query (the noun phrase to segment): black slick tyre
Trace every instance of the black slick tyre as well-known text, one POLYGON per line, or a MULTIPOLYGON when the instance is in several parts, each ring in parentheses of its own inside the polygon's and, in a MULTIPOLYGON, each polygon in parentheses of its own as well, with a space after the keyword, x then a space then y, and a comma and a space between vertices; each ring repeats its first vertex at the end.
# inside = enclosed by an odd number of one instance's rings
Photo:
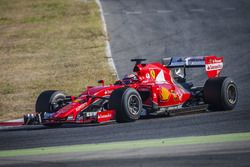
MULTIPOLYGON (((52 113, 58 111, 61 107, 60 102, 62 102, 66 97, 65 93, 64 93, 60 91, 54 90, 49 90, 42 92, 38 97, 36 103, 36 112, 41 114, 41 115, 43 119, 43 115, 46 111, 48 113, 52 113)), ((56 127, 61 124, 43 124, 46 126, 52 127, 56 127)))
POLYGON ((125 88, 121 88, 114 90, 111 94, 109 104, 109 108, 112 109, 114 109, 116 112, 116 121, 120 123, 129 122, 131 122, 139 119, 141 113, 142 107, 142 101, 140 95, 135 89, 127 87, 123 87, 125 88))
POLYGON ((66 96, 63 92, 55 90, 49 90, 42 92, 38 97, 36 103, 36 112, 39 113, 49 112, 50 113, 56 112, 59 108, 59 106, 56 106, 57 102, 61 101, 59 100, 63 100, 67 97, 66 96))
POLYGON ((215 78, 211 78, 207 80, 204 86, 204 99, 205 103, 209 104, 209 109, 212 110, 231 110, 236 106, 238 99, 238 94, 237 87, 235 83, 231 78, 227 77, 217 77, 215 78))

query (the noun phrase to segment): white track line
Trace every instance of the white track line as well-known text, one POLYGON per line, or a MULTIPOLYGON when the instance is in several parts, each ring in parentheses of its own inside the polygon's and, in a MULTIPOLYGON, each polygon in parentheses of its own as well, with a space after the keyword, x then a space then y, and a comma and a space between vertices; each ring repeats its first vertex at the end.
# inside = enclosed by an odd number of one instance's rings
POLYGON ((127 15, 135 15, 142 14, 142 12, 140 11, 125 11, 123 12, 127 15))
POLYGON ((164 13, 170 13, 174 11, 171 10, 157 10, 156 12, 161 14, 164 13))
POLYGON ((110 15, 110 13, 103 13, 104 16, 106 16, 110 15))
MULTIPOLYGON (((114 74, 118 80, 118 75, 116 67, 113 60, 112 55, 110 44, 108 39, 106 39, 106 57, 108 58, 108 62, 111 67, 114 71, 114 74)), ((106 34, 106 38, 108 38, 108 34, 107 29, 105 18, 103 12, 102 6, 100 0, 96 0, 97 5, 98 4, 100 12, 102 22, 103 26, 103 28, 106 34)))
POLYGON ((190 9, 191 12, 205 12, 205 9, 199 8, 195 9, 190 9))

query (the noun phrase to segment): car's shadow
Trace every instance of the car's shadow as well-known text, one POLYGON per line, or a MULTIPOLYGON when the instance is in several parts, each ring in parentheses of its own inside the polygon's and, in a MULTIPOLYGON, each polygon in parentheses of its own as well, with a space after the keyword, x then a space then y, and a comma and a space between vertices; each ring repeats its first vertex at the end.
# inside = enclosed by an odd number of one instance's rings
MULTIPOLYGON (((57 129, 74 128, 92 127, 97 126, 105 126, 113 124, 117 124, 116 123, 115 119, 114 121, 107 122, 103 123, 98 123, 80 124, 64 124, 58 127, 49 127, 42 125, 25 125, 14 127, 8 127, 0 129, 0 132, 7 131, 29 131, 36 130, 57 129)), ((146 116, 139 119, 143 120, 158 119, 162 118, 167 117, 186 115, 195 114, 193 113, 174 113, 176 114, 164 115, 156 115, 146 116)), ((195 112, 196 114, 202 112, 195 112)), ((130 122, 128 123, 132 123, 134 122, 130 122)), ((208 111, 207 112, 208 114, 208 111)))
POLYGON ((28 131, 37 130, 56 129, 73 128, 91 127, 96 126, 103 126, 113 124, 116 122, 114 121, 110 122, 102 123, 83 124, 64 124, 58 127, 50 127, 42 125, 25 125, 14 127, 7 127, 0 129, 0 132, 7 131, 28 131))
MULTIPOLYGON (((1 129, 0 128, 0 132, 7 131, 29 131, 36 130, 57 129, 74 128, 92 127, 97 126, 105 126, 113 124, 116 124, 116 121, 112 121, 103 123, 98 123, 80 124, 64 124, 60 126, 54 127, 50 127, 42 125, 25 125, 13 127, 8 127, 1 129)), ((150 119, 154 119, 166 117, 167 116, 147 116, 149 117, 146 117, 140 118, 144 120, 150 119)), ((132 122, 127 122, 130 123, 134 123, 132 122)))

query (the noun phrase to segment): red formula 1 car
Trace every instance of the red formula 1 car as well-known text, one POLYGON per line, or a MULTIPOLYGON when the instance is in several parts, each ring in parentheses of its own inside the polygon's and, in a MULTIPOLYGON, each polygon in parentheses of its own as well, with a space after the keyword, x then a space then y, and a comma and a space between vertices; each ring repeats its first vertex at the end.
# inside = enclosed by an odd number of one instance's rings
POLYGON ((120 123, 134 121, 144 116, 151 115, 168 114, 174 112, 187 112, 201 110, 230 110, 234 108, 237 102, 238 96, 236 84, 230 77, 218 77, 223 67, 223 57, 219 58, 215 56, 200 57, 164 58, 162 63, 150 63, 146 64, 142 63, 146 59, 132 59, 135 63, 134 70, 134 74, 127 75, 121 80, 116 81, 115 83, 104 87, 104 81, 100 79, 99 83, 102 83, 102 86, 88 86, 85 91, 81 93, 78 97, 71 96, 67 96, 61 91, 48 90, 43 92, 38 96, 36 104, 36 114, 29 114, 24 116, 24 124, 41 124, 49 126, 54 126, 66 123, 100 123, 114 120, 120 123), (208 78, 203 87, 197 87, 190 83, 186 82, 186 68, 194 68, 197 67, 205 67, 208 78))

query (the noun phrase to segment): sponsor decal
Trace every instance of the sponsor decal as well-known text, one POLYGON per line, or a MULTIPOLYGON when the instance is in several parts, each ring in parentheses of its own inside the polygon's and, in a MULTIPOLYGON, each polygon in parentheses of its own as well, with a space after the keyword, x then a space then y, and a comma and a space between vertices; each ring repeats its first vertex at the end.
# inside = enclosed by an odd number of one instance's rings
POLYGON ((148 88, 139 88, 138 91, 150 91, 150 89, 148 88))
POLYGON ((222 60, 221 59, 217 59, 211 58, 208 60, 209 64, 220 63, 222 63, 222 60))
POLYGON ((146 75, 147 80, 148 79, 150 79, 150 74, 148 72, 146 75))
POLYGON ((206 71, 219 70, 223 68, 223 64, 221 61, 220 63, 208 64, 206 64, 206 71))
POLYGON ((72 102, 80 102, 81 100, 82 99, 77 99, 72 102))
POLYGON ((156 77, 156 83, 164 83, 168 84, 168 83, 165 78, 163 70, 161 70, 156 77))
POLYGON ((174 90, 172 90, 171 93, 173 96, 173 98, 176 102, 178 99, 178 97, 174 90))
POLYGON ((221 63, 223 61, 219 59, 220 60, 215 59, 214 58, 213 63, 221 63))
POLYGON ((155 75, 155 71, 154 70, 150 70, 150 72, 151 76, 154 80, 156 76, 155 75))
POLYGON ((67 120, 74 120, 74 119, 73 115, 69 115, 71 116, 68 116, 67 120))
POLYGON ((162 101, 166 101, 170 99, 169 98, 171 94, 166 88, 162 87, 161 86, 160 93, 160 98, 162 101))
POLYGON ((104 92, 106 96, 106 94, 111 94, 113 90, 107 90, 104 92))
POLYGON ((183 106, 179 105, 177 106, 172 106, 168 107, 168 110, 174 110, 179 109, 183 106))
POLYGON ((76 107, 76 112, 77 112, 83 109, 87 104, 85 103, 83 104, 79 105, 81 106, 76 107))
POLYGON ((186 59, 185 57, 185 64, 188 65, 189 63, 189 59, 190 61, 191 57, 187 57, 186 59))
POLYGON ((86 112, 85 115, 87 117, 95 117, 97 114, 97 112, 86 112))
POLYGON ((109 113, 105 114, 98 114, 98 119, 100 119, 109 118, 113 116, 109 113))

